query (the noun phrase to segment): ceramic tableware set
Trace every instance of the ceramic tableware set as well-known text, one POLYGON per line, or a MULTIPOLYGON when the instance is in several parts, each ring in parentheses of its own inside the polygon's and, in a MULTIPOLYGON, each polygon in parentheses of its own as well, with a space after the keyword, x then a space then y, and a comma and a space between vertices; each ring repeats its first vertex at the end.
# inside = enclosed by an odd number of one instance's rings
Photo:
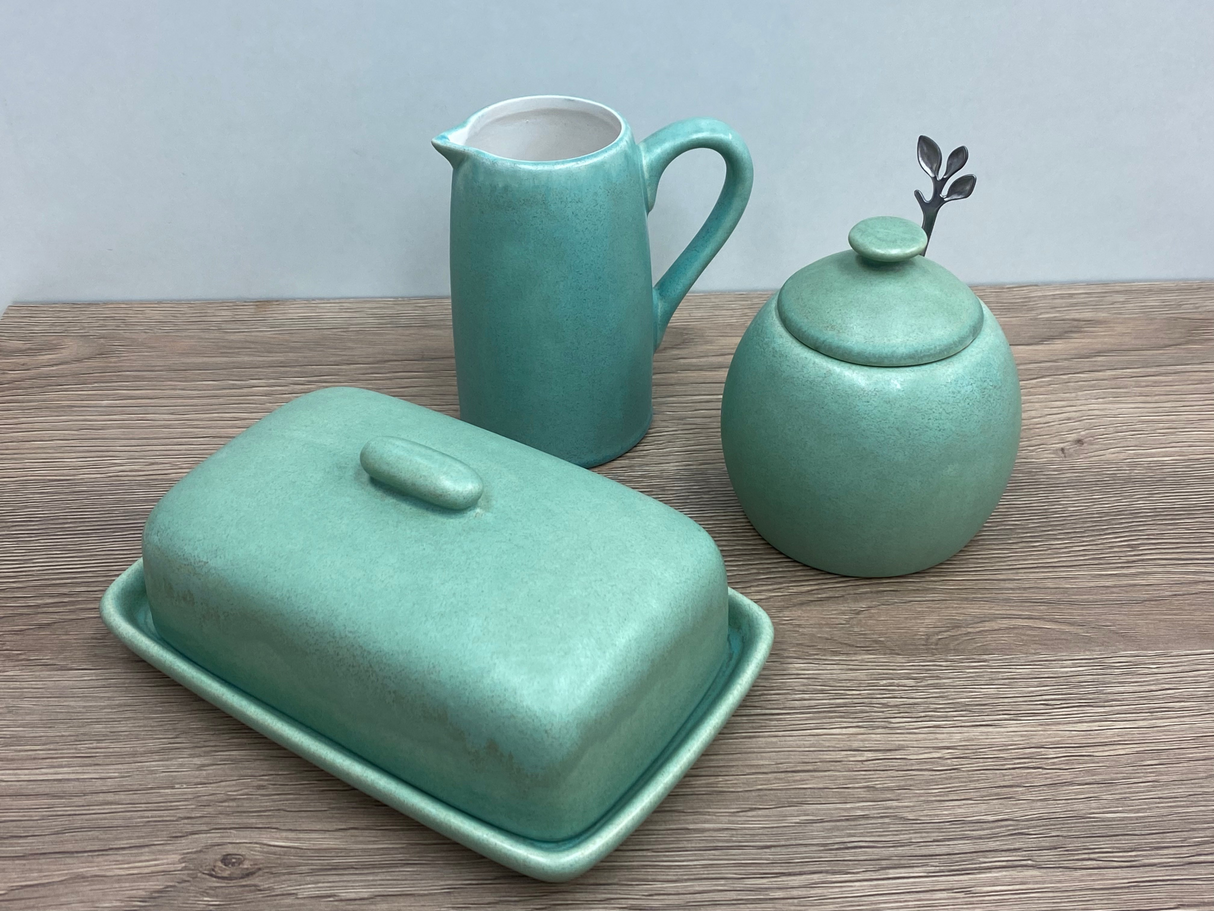
MULTIPOLYGON (((614 110, 580 99, 544 95, 494 104, 433 141, 453 166, 451 212, 452 315, 461 421, 366 389, 327 388, 299 397, 253 425, 185 476, 158 503, 145 525, 142 558, 110 587, 101 604, 106 625, 134 651, 193 691, 336 776, 505 866, 544 880, 567 880, 588 869, 626 838, 687 771, 743 698, 771 650, 772 623, 757 605, 728 587, 721 552, 697 523, 655 500, 587 470, 634 447, 651 423, 652 358, 676 307, 737 224, 749 197, 753 173, 745 144, 727 125, 711 119, 682 120, 639 142, 614 110), (695 147, 714 149, 726 160, 726 180, 708 220, 654 287, 646 224, 664 168, 695 147)), ((935 186, 922 227, 898 218, 867 218, 852 229, 846 249, 794 274, 759 312, 736 348, 722 399, 721 439, 730 480, 751 523, 774 546, 802 564, 841 574, 884 577, 926 569, 959 551, 992 512, 1008 479, 1019 441, 1020 403, 1015 364, 994 316, 964 284, 923 255, 938 207, 973 190, 972 176, 946 183, 966 161, 959 148, 942 170, 940 150, 924 137, 919 155, 935 186)))

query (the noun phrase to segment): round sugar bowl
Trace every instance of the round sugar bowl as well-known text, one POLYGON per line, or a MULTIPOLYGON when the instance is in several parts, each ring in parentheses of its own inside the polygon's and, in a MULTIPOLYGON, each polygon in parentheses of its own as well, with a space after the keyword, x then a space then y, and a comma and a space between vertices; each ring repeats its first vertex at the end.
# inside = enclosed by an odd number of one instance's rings
POLYGON ((860 221, 849 234, 850 250, 825 257, 796 272, 756 315, 737 347, 724 388, 721 419, 722 445, 730 480, 750 521, 764 538, 783 553, 810 566, 841 575, 875 577, 914 573, 949 559, 973 537, 993 511, 1009 479, 1018 447, 1021 422, 1020 386, 1010 348, 994 316, 968 286, 922 254, 928 238, 920 227, 902 218, 880 217, 860 221))

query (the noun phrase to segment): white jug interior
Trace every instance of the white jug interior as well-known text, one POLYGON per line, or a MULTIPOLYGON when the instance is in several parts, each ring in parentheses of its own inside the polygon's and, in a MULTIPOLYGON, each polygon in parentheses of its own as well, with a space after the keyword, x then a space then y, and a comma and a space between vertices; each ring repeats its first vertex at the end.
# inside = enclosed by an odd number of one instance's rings
POLYGON ((564 96, 533 96, 505 101, 488 107, 476 115, 463 127, 448 134, 449 141, 503 158, 525 161, 555 161, 585 156, 606 147, 616 140, 623 131, 623 122, 612 110, 596 103, 564 96))

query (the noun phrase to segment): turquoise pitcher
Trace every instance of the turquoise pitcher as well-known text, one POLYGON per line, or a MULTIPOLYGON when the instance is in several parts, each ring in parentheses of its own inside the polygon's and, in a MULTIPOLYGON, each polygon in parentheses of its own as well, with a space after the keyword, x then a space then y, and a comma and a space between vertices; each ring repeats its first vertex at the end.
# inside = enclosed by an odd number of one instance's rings
POLYGON ((684 120, 661 129, 638 144, 622 116, 601 104, 565 96, 534 96, 496 103, 434 139, 433 144, 453 165, 450 238, 452 317, 461 419, 587 467, 606 462, 631 449, 644 435, 651 422, 652 357, 677 306, 737 225, 750 195, 753 173, 748 151, 740 137, 723 122, 705 118, 684 120), (646 222, 663 172, 675 157, 693 148, 715 149, 727 163, 724 185, 707 221, 654 287, 646 222))

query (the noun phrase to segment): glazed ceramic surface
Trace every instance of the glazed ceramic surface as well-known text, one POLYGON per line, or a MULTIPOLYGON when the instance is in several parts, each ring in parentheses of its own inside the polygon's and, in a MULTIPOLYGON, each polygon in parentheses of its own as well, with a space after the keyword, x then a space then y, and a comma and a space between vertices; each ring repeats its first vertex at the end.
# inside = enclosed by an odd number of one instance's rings
POLYGON ((461 418, 581 465, 596 465, 620 455, 641 440, 651 420, 652 358, 675 309, 739 221, 751 190, 752 168, 745 144, 727 125, 712 119, 678 121, 637 144, 627 123, 616 112, 593 102, 559 96, 514 99, 488 108, 433 141, 453 165, 450 256, 453 327, 461 418), (711 148, 727 162, 724 187, 704 226, 656 285, 652 285, 647 223, 664 169, 678 155, 693 148, 711 148))
POLYGON ((772 624, 760 607, 730 589, 729 648, 724 664, 696 709, 643 775, 594 825, 574 838, 556 842, 535 841, 483 821, 417 788, 206 670, 170 645, 158 634, 148 605, 142 561, 137 562, 109 587, 100 606, 107 627, 134 652, 208 701, 339 778, 479 853, 529 876, 550 881, 565 881, 580 875, 617 847, 649 814, 671 790, 724 725, 757 676, 769 652, 772 640, 772 624))
MULTIPOLYGON (((145 527, 142 568, 151 629, 184 660, 407 786, 517 842, 557 843, 582 838, 620 805, 698 711, 720 716, 722 702, 710 692, 743 649, 730 635, 730 606, 721 556, 707 533, 685 516, 622 485, 479 428, 390 397, 358 389, 333 388, 302 396, 257 423, 183 478, 156 506, 145 527)), ((485 841, 466 834, 460 839, 487 853, 485 841)), ((763 641, 762 630, 750 636, 751 654, 763 641)))
POLYGON ((851 576, 893 576, 923 570, 952 556, 972 538, 993 511, 1010 477, 1020 437, 1020 390, 1011 350, 994 316, 968 288, 940 266, 918 255, 927 239, 919 227, 902 219, 882 218, 859 223, 849 239, 854 249, 819 260, 794 275, 755 317, 735 351, 722 397, 721 440, 731 482, 753 526, 780 551, 812 567, 851 576))

